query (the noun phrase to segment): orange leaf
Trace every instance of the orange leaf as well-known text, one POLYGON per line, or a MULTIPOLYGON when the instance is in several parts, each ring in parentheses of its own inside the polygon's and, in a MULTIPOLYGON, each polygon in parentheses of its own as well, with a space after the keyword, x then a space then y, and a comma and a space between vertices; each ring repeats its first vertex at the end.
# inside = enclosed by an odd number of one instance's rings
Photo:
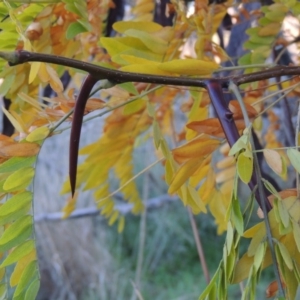
MULTIPOLYGON (((271 282, 267 288, 266 291, 266 297, 269 298, 273 297, 277 294, 278 290, 278 283, 276 279, 275 281, 271 282)), ((285 289, 285 285, 286 286, 284 282, 282 282, 283 289, 284 287, 285 289)))
MULTIPOLYGON (((194 121, 187 124, 186 127, 195 131, 200 134, 205 134, 223 138, 225 137, 224 133, 219 120, 216 118, 210 118, 205 120, 199 121, 194 121)), ((234 121, 236 125, 238 130, 242 130, 246 127, 245 126, 244 120, 240 119, 234 121)))
POLYGON ((12 156, 21 157, 26 157, 33 156, 37 154, 38 154, 40 147, 38 144, 34 143, 20 143, 12 142, 5 140, 0 140, 0 156, 5 157, 14 157, 12 156))
POLYGON ((172 152, 174 158, 178 163, 182 163, 190 159, 191 158, 200 158, 212 153, 214 151, 215 151, 220 144, 220 141, 214 139, 210 139, 205 137, 201 137, 193 140, 188 143, 184 145, 174 149, 172 152))

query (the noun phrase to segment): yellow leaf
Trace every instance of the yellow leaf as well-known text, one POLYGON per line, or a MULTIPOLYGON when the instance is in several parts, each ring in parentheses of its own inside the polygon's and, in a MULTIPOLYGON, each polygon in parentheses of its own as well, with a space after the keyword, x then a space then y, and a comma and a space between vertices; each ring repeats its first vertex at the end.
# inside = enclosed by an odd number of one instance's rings
POLYGON ((48 127, 40 127, 38 128, 37 128, 29 134, 26 138, 27 141, 30 142, 34 142, 43 140, 48 136, 50 131, 48 127))
POLYGON ((244 232, 243 237, 247 238, 251 238, 254 237, 257 232, 261 230, 264 226, 264 224, 263 223, 259 223, 255 225, 246 231, 244 232))
POLYGON ((119 215, 119 211, 115 210, 117 211, 114 211, 109 219, 108 223, 110 227, 111 226, 117 221, 119 215))
POLYGON ((171 194, 175 193, 189 178, 190 176, 194 174, 194 173, 202 163, 202 160, 198 158, 194 158, 189 160, 181 166, 180 167, 174 175, 174 176, 169 187, 169 188, 168 192, 171 194))
POLYGON ((141 30, 131 29, 124 31, 125 35, 136 38, 141 40, 148 49, 155 53, 163 55, 165 54, 168 48, 168 41, 167 41, 149 33, 145 32, 141 30))
POLYGON ((40 67, 38 73, 38 75, 41 81, 45 83, 49 82, 50 77, 46 67, 46 64, 44 63, 40 63, 40 67))
POLYGON ((207 174, 212 165, 208 164, 204 165, 201 164, 197 171, 191 176, 190 181, 190 185, 194 187, 196 187, 200 182, 207 174))
POLYGON ((253 171, 253 159, 245 156, 244 152, 243 152, 239 154, 237 162, 237 171, 240 178, 243 182, 247 184, 251 179, 253 171))
POLYGON ((200 213, 201 212, 208 213, 204 204, 201 200, 196 190, 192 187, 191 186, 187 186, 187 203, 191 208, 193 213, 196 214, 200 213))
POLYGON ((251 241, 247 251, 248 256, 254 256, 260 243, 264 241, 266 235, 266 231, 264 225, 254 236, 251 241))
POLYGON ((37 75, 40 68, 41 63, 39 62, 32 62, 31 65, 29 76, 28 83, 31 84, 33 82, 37 75))
POLYGON ((113 25, 114 30, 120 33, 124 33, 126 30, 131 29, 141 30, 146 32, 151 33, 161 30, 163 27, 157 23, 153 22, 148 22, 124 21, 118 21, 120 22, 115 22, 113 25))
POLYGON ((272 170, 279 175, 283 172, 283 165, 282 160, 280 155, 277 151, 269 149, 264 149, 263 152, 265 158, 267 163, 272 170))
POLYGON ((57 73, 52 67, 47 64, 46 67, 47 71, 49 75, 49 81, 50 85, 52 88, 56 93, 60 93, 63 92, 63 85, 57 73))
POLYGON ((187 160, 191 158, 200 158, 205 156, 214 152, 220 144, 220 141, 212 139, 204 138, 198 138, 191 141, 186 144, 172 150, 172 153, 175 160, 179 163, 185 162, 187 160))
POLYGON ((33 168, 31 167, 26 167, 17 170, 9 176, 7 178, 4 183, 3 188, 6 191, 13 191, 21 189, 23 189, 28 186, 31 182, 35 173, 33 168))
POLYGON ((62 219, 65 219, 69 217, 71 213, 75 210, 78 196, 78 192, 75 192, 74 197, 70 196, 68 197, 66 205, 62 208, 63 215, 62 219))
POLYGON ((118 54, 123 53, 129 50, 135 49, 139 49, 140 51, 144 51, 149 50, 139 39, 131 37, 124 37, 116 38, 118 37, 113 38, 101 37, 100 40, 101 44, 108 52, 111 56, 114 56, 118 54))
POLYGON ((158 68, 157 63, 154 62, 153 64, 133 64, 121 67, 120 70, 127 72, 131 72, 145 74, 162 75, 171 76, 172 74, 168 72, 162 70, 158 68))
MULTIPOLYGON (((254 256, 249 257, 247 253, 245 253, 237 263, 234 271, 234 275, 231 283, 235 284, 240 282, 249 276, 249 272, 254 262, 254 256)), ((262 268, 265 268, 272 264, 272 258, 269 249, 267 249, 265 253, 263 264, 262 268)))
POLYGON ((150 60, 143 58, 131 55, 124 54, 120 54, 120 57, 124 60, 128 62, 128 64, 154 64, 155 66, 159 65, 159 62, 156 62, 152 60, 150 60))
POLYGON ((212 61, 207 61, 195 59, 176 59, 171 61, 162 63, 158 66, 159 69, 172 73, 174 73, 184 75, 208 75, 212 73, 219 68, 218 64, 212 61))
POLYGON ((2 110, 3 112, 12 124, 17 131, 21 133, 27 132, 26 131, 18 121, 10 114, 8 110, 6 110, 4 106, 2 106, 2 110))
POLYGON ((137 5, 131 9, 131 13, 135 15, 143 15, 148 12, 153 11, 155 4, 156 3, 147 1, 141 4, 142 5, 137 5))
POLYGON ((36 259, 36 252, 34 248, 30 253, 25 256, 18 261, 10 278, 10 283, 11 287, 15 286, 18 284, 22 274, 27 265, 32 261, 36 259))
POLYGON ((35 108, 40 111, 42 111, 42 109, 39 103, 36 98, 31 97, 23 92, 20 92, 18 95, 22 100, 28 103, 35 108))

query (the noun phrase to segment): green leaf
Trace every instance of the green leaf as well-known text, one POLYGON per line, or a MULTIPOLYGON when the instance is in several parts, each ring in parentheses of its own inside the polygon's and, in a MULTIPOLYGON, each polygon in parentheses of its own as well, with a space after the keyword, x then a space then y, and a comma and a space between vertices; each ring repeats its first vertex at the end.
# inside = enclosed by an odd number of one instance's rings
POLYGON ((130 93, 131 94, 136 95, 134 96, 138 95, 138 92, 136 88, 132 82, 128 82, 120 84, 118 86, 123 89, 130 93))
POLYGON ((290 254, 284 244, 283 244, 279 242, 277 242, 276 246, 277 246, 286 265, 290 270, 293 270, 293 264, 290 254))
POLYGON ((258 270, 260 268, 264 258, 266 248, 266 244, 263 242, 264 243, 260 243, 254 256, 254 264, 255 270, 258 270))
POLYGON ((290 217, 288 212, 285 206, 283 201, 281 200, 279 200, 278 203, 278 207, 280 219, 282 223, 285 228, 288 228, 290 224, 290 217))
POLYGON ((300 251, 300 227, 298 223, 293 220, 292 219, 293 230, 293 234, 294 238, 298 251, 299 253, 300 251))
POLYGON ((3 189, 8 192, 11 191, 17 191, 26 188, 31 182, 34 176, 35 172, 34 168, 30 167, 26 167, 20 169, 16 171, 7 178, 3 186, 3 189))
POLYGON ((5 267, 12 264, 16 262, 26 255, 30 253, 34 248, 35 247, 34 242, 33 240, 29 240, 16 247, 5 259, 0 266, 0 268, 5 267))
POLYGON ((75 36, 83 32, 85 32, 87 31, 85 27, 81 23, 77 22, 73 22, 75 23, 71 23, 68 28, 66 34, 66 38, 69 40, 73 39, 75 36))
POLYGON ((237 199, 233 199, 231 203, 232 203, 232 220, 236 229, 239 234, 239 235, 243 235, 244 229, 244 223, 243 216, 241 210, 239 201, 237 199))
POLYGON ((155 106, 151 103, 148 101, 147 102, 147 110, 148 114, 150 117, 155 118, 155 113, 156 115, 155 110, 155 106))
POLYGON ((288 158, 289 156, 290 161, 293 166, 297 171, 299 174, 300 172, 300 152, 296 151, 298 150, 292 149, 288 149, 287 152, 288 158))
POLYGON ((129 103, 124 107, 123 114, 126 115, 130 115, 135 113, 139 111, 145 107, 145 100, 143 99, 138 99, 134 101, 130 103, 129 103))
POLYGON ((239 154, 237 164, 237 170, 239 177, 244 183, 248 184, 250 181, 252 176, 253 170, 253 159, 248 157, 243 153, 243 152, 239 154))
MULTIPOLYGON (((211 290, 215 287, 219 274, 221 268, 221 264, 220 264, 213 277, 208 285, 205 289, 200 296, 198 300, 203 300, 210 294, 211 290)), ((218 298, 213 298, 216 299, 218 298)))
POLYGON ((15 213, 15 212, 31 203, 33 197, 32 193, 28 191, 24 191, 15 195, 8 200, 1 206, 0 207, 0 219, 4 216, 10 214, 15 213))
MULTIPOLYGON (((21 276, 20 280, 16 288, 14 295, 14 297, 16 297, 21 294, 20 293, 24 291, 24 290, 27 286, 33 279, 37 280, 37 276, 38 274, 37 269, 38 271, 37 265, 37 261, 31 261, 26 267, 23 272, 21 276)), ((32 299, 34 299, 33 297, 32 299)))
POLYGON ((13 84, 16 76, 14 75, 16 74, 10 74, 7 76, 5 76, 3 82, 1 83, 0 90, 0 94, 2 95, 6 95, 9 90, 13 84))
POLYGON ((231 148, 228 154, 228 156, 232 156, 234 155, 242 150, 247 148, 248 140, 248 136, 246 135, 242 135, 231 148))
POLYGON ((43 140, 49 135, 50 131, 48 127, 46 127, 42 126, 44 127, 39 127, 35 129, 35 130, 28 134, 27 138, 26 136, 26 141, 31 142, 35 142, 43 140))
POLYGON ((4 296, 6 296, 7 288, 6 284, 5 283, 1 283, 0 286, 0 295, 1 299, 0 297, 1 300, 4 299, 8 299, 4 296))
POLYGON ((263 181, 264 185, 268 191, 270 191, 272 195, 276 196, 276 198, 280 200, 281 201, 282 201, 280 196, 276 189, 275 188, 270 182, 262 178, 260 179, 263 181))
POLYGON ((229 254, 231 251, 231 250, 233 243, 234 234, 234 230, 231 224, 231 222, 228 222, 227 227, 226 244, 227 250, 229 254))
POLYGON ((36 157, 34 156, 30 157, 13 157, 6 161, 0 165, 0 173, 5 173, 12 172, 16 171, 21 168, 28 167, 32 166, 35 162, 36 161, 36 157))
MULTIPOLYGON (((21 240, 21 242, 25 241, 30 235, 32 231, 32 226, 33 220, 32 216, 28 215, 27 215, 20 218, 7 228, 4 232, 0 238, 0 248, 3 252, 2 247, 4 246, 8 243, 12 244, 11 243, 16 241, 17 240, 21 240)), ((16 246, 15 244, 11 247, 16 246)))
POLYGON ((153 136, 156 149, 158 149, 160 145, 162 138, 161 131, 159 125, 157 121, 154 121, 153 124, 153 136))
POLYGON ((30 285, 26 292, 25 296, 25 300, 29 300, 36 299, 36 297, 40 287, 40 281, 37 279, 35 279, 30 285))

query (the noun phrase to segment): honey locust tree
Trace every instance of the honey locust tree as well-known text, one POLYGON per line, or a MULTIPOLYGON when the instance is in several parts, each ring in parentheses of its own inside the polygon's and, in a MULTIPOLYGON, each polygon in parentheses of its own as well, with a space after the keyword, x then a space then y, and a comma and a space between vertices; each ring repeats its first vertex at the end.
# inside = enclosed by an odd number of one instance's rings
POLYGON ((285 30, 282 24, 287 17, 299 26, 300 4, 295 0, 279 0, 272 2, 194 1, 194 11, 187 11, 189 4, 181 1, 161 1, 158 5, 152 0, 138 0, 130 6, 129 21, 123 21, 125 3, 121 1, 84 0, 12 1, 0 1, 1 88, 0 92, 3 97, 5 121, 0 141, 0 213, 1 235, 0 293, 3 300, 13 293, 13 299, 34 299, 39 288, 39 275, 34 237, 32 204, 34 191, 30 189, 35 173, 35 164, 44 140, 59 132, 58 127, 65 122, 73 122, 70 137, 70 175, 62 187, 62 192, 71 195, 63 210, 66 218, 74 211, 78 194, 82 189, 92 190, 97 207, 111 226, 116 223, 119 233, 124 229, 125 219, 115 207, 114 192, 110 186, 109 175, 112 171, 119 182, 119 190, 131 205, 133 214, 142 213, 144 208, 135 181, 132 157, 139 138, 152 139, 157 151, 157 163, 163 164, 170 194, 176 194, 194 214, 212 213, 219 234, 226 232, 226 241, 223 247, 223 257, 217 270, 199 299, 226 299, 229 285, 244 282, 241 299, 255 299, 256 287, 262 271, 268 267, 273 268, 274 280, 266 289, 267 296, 282 299, 295 299, 300 279, 300 217, 299 186, 300 156, 298 149, 300 115, 297 103, 300 69, 296 55, 290 56, 289 46, 298 46, 299 38, 296 32, 285 30), (83 148, 78 152, 81 127, 84 115, 94 111, 105 118, 102 134, 97 141, 83 148), (186 123, 178 130, 175 126, 175 101, 180 102, 180 110, 186 117, 186 123), (249 199, 240 199, 237 190, 247 184, 251 192, 249 199), (66 86, 76 78, 83 82, 76 97, 73 89, 66 86), (252 227, 247 226, 253 213, 253 207, 262 220, 252 227), (239 245, 245 239, 251 240, 246 252, 239 251, 239 245), (285 182, 283 190, 276 181, 280 178, 285 182), (85 158, 77 167, 78 153, 85 158))

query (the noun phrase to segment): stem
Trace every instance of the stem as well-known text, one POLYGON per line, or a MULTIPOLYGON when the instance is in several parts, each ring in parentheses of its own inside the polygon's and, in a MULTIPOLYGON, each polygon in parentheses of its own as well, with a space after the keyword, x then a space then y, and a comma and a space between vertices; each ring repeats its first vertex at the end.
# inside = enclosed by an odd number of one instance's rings
MULTIPOLYGON (((298 138, 299 134, 300 118, 300 104, 299 102, 298 106, 297 121, 296 125, 295 142, 295 146, 297 150, 299 146, 298 138)), ((297 170, 296 173, 296 181, 297 195, 298 200, 300 195, 299 184, 299 175, 297 170)))
MULTIPOLYGON (((236 141, 240 138, 237 128, 234 121, 232 112, 228 108, 228 106, 225 100, 222 88, 219 82, 215 80, 208 80, 207 83, 207 89, 209 93, 212 103, 216 111, 217 115, 222 127, 230 147, 232 147, 236 141)), ((252 191, 256 190, 255 191, 256 200, 262 209, 262 203, 265 203, 268 211, 272 208, 265 194, 260 194, 257 189, 255 190, 257 183, 257 177, 255 173, 253 173, 250 181, 248 185, 252 191)), ((232 81, 231 87, 234 83, 232 81)))
POLYGON ((78 96, 75 106, 73 118, 70 138, 69 163, 69 173, 70 181, 72 196, 74 196, 75 188, 76 186, 77 168, 78 153, 80 137, 84 111, 90 93, 95 84, 99 80, 90 75, 88 75, 83 83, 78 96))
MULTIPOLYGON (((146 203, 148 199, 149 195, 149 174, 148 169, 147 171, 144 175, 143 186, 143 202, 145 205, 145 209, 141 216, 140 224, 139 241, 137 264, 135 278, 135 284, 138 289, 141 290, 141 275, 143 266, 144 256, 144 252, 146 239, 147 217, 147 210, 146 203)), ((136 293, 133 293, 131 299, 134 300, 136 299, 136 293)))
POLYGON ((197 228, 194 216, 193 215, 190 208, 188 208, 188 212, 193 232, 194 239, 196 244, 197 250, 199 257, 200 261, 203 271, 206 282, 208 285, 210 282, 210 277, 206 261, 204 253, 203 248, 200 237, 200 235, 197 228))
MULTIPOLYGON (((270 205, 265 192, 264 187, 261 180, 258 180, 257 183, 258 189, 257 189, 260 199, 266 199, 263 201, 261 201, 262 206, 261 207, 263 211, 264 215, 264 220, 266 228, 267 238, 272 258, 275 276, 279 286, 279 293, 284 297, 284 292, 282 284, 280 279, 280 275, 278 266, 276 258, 273 240, 272 236, 270 223, 268 217, 268 212, 271 210, 267 206, 267 202, 270 205)), ((240 93, 236 85, 232 82, 230 82, 229 88, 233 93, 236 97, 238 101, 242 111, 246 127, 250 127, 251 123, 248 116, 247 111, 240 93)), ((262 178, 262 175, 260 169, 256 152, 253 152, 254 169, 255 171, 256 178, 262 178)), ((254 149, 254 143, 252 135, 250 130, 249 134, 250 136, 250 143, 254 149)))

